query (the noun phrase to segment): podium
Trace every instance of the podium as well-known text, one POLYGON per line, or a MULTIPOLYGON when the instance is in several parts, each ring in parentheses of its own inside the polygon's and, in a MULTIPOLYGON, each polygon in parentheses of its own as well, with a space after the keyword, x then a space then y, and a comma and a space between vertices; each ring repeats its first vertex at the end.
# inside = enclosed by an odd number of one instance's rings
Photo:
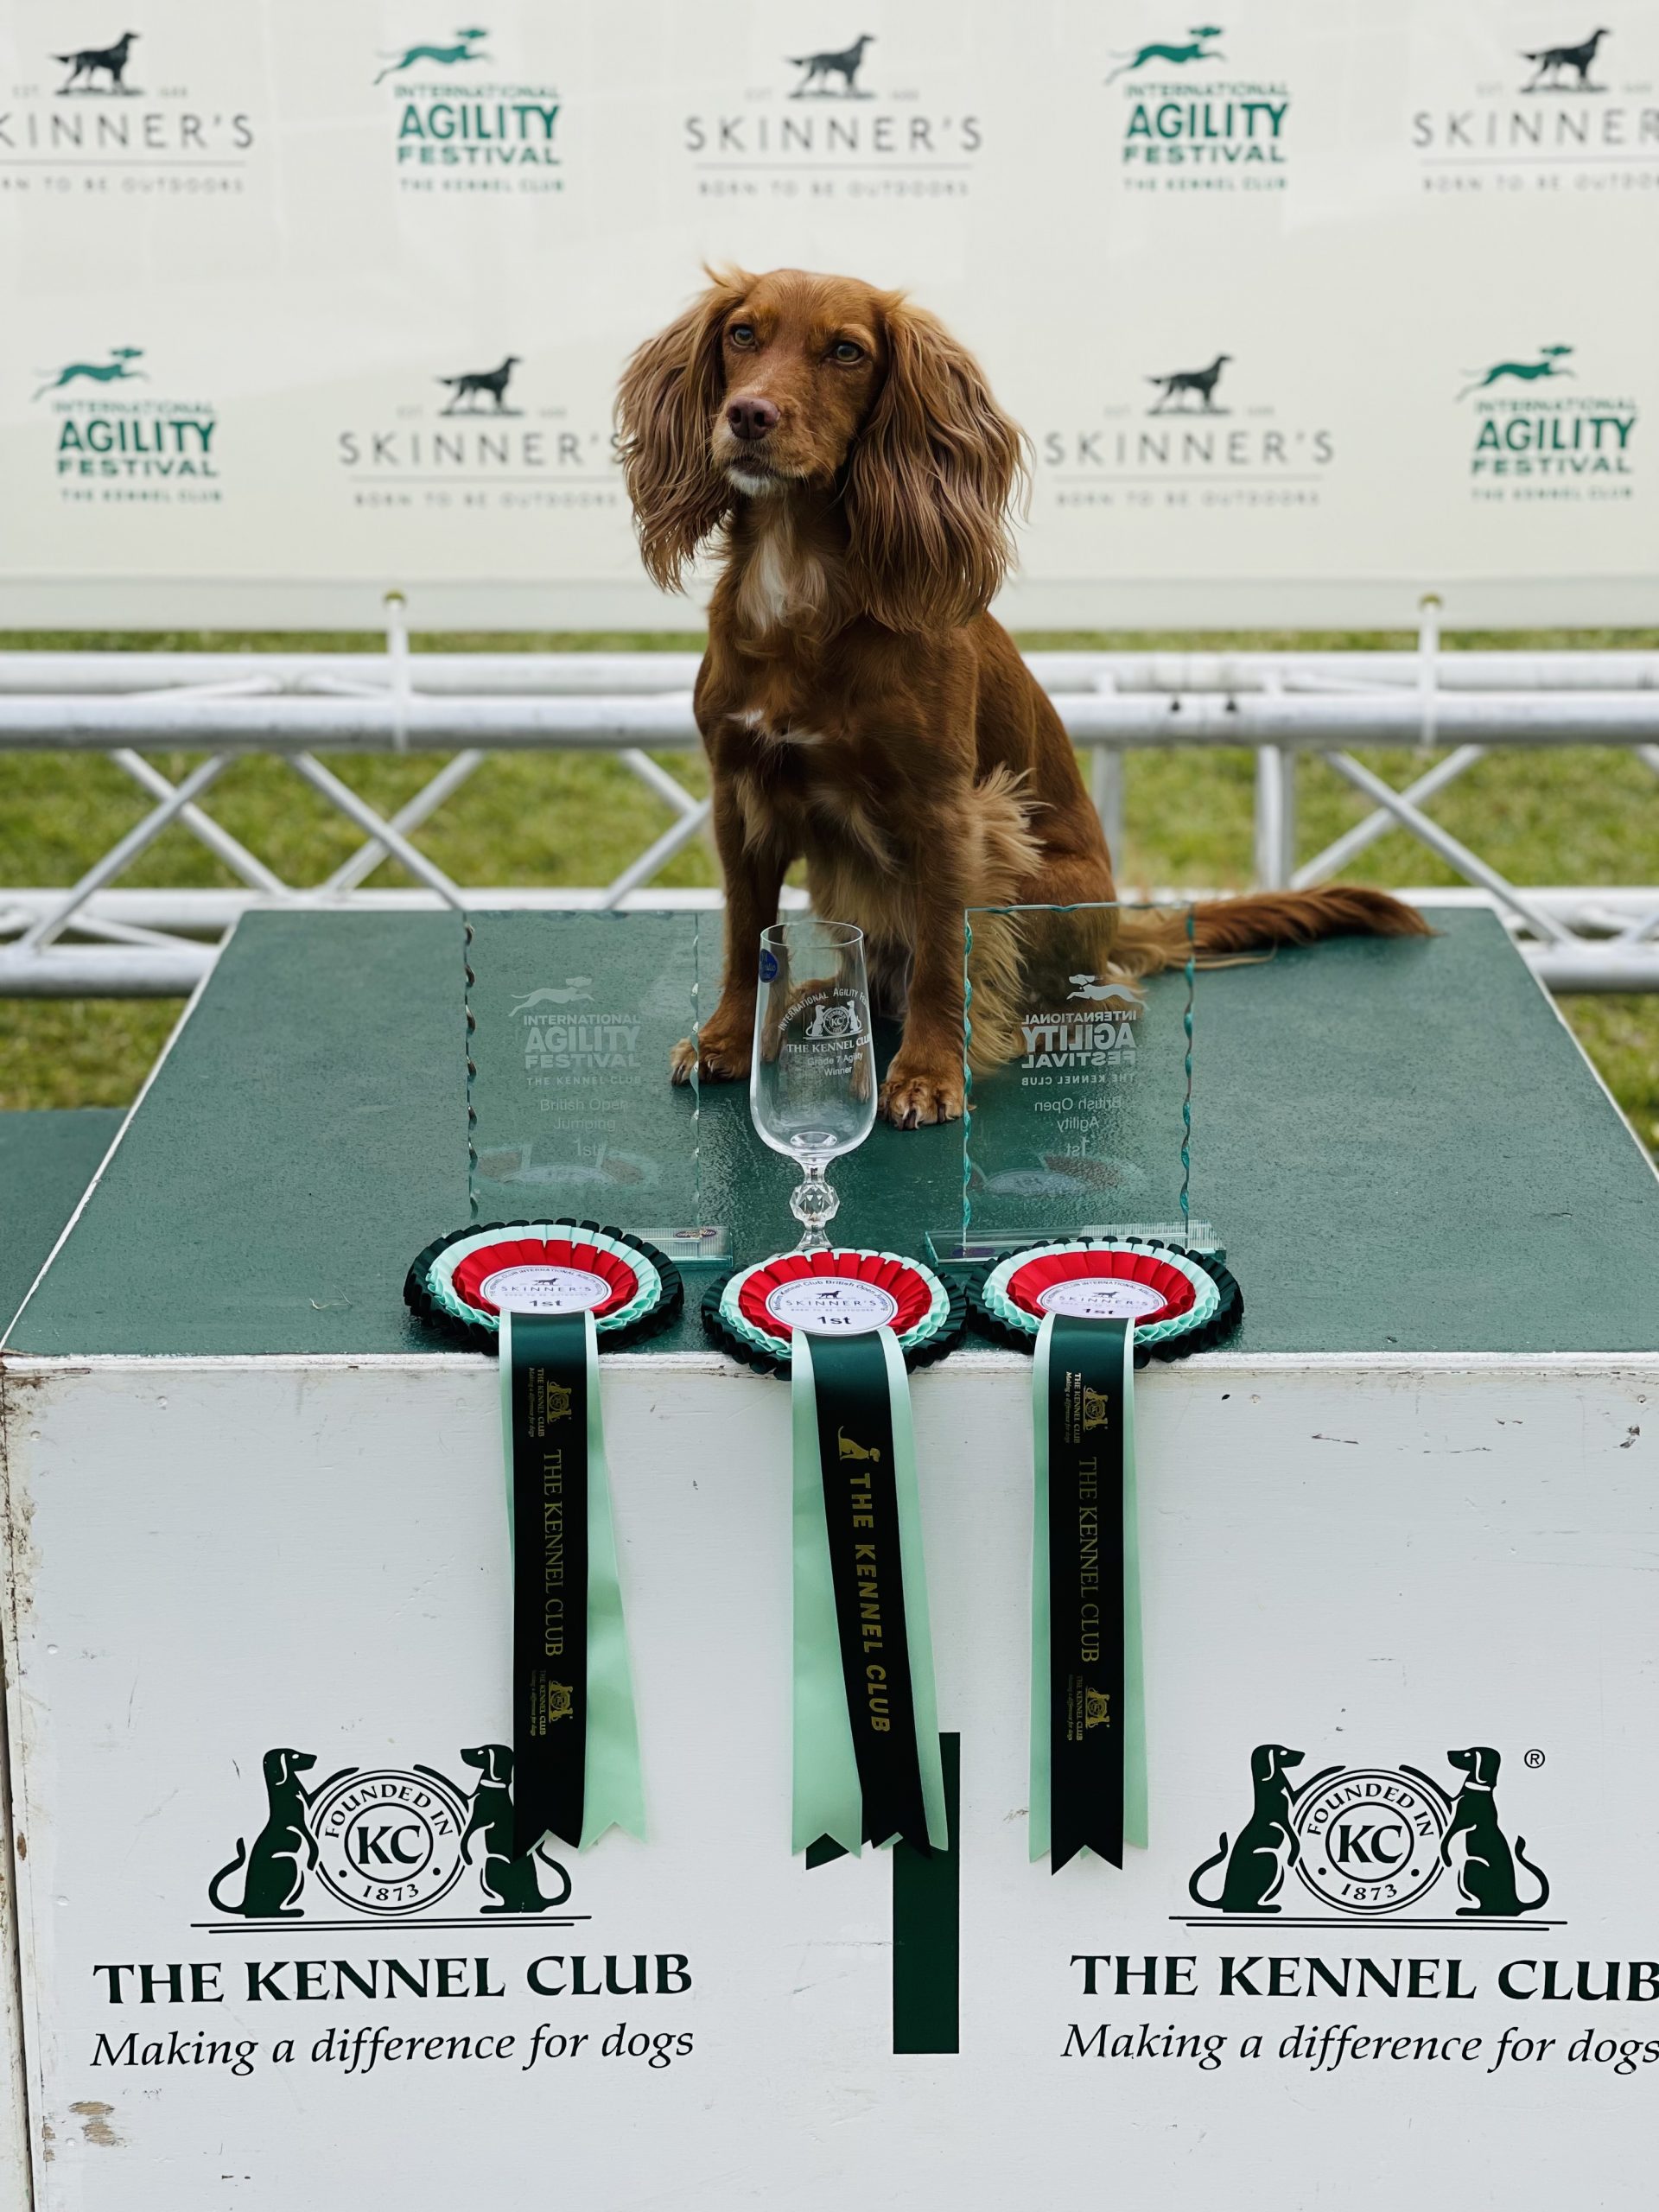
MULTIPOLYGON (((332 2205, 392 2183, 416 2212, 529 2183, 597 2206, 955 2202, 972 2212, 1112 2189, 1149 2203, 1281 2212, 1332 2172, 1360 2212, 1417 2201, 1642 2203, 1658 1936, 1649 1904, 1659 1750, 1646 1561, 1659 1541, 1659 1184, 1495 918, 1447 911, 1425 944, 1342 942, 1203 978, 1192 1214, 1221 1224, 1248 1309, 1237 1338, 1137 1384, 1152 1842, 1124 1867, 1031 1866, 1025 1834, 1031 1466, 1029 1363, 974 1339, 912 1384, 953 1842, 932 1861, 872 1852, 808 1869, 789 1853, 789 1392, 716 1353, 696 1321, 601 1363, 651 1836, 611 1835, 510 1907, 483 1878, 493 1747, 508 1740, 508 1597, 494 1363, 424 1334, 399 1300, 410 1258, 467 1216, 467 1108, 446 918, 254 914, 244 920, 11 1332, 5 1354, 7 1732, 30 2153, 37 2212, 215 2212, 270 2197, 332 2205)), ((961 1169, 960 1131, 878 1129, 836 1173, 847 1238, 921 1254, 961 1169)), ((702 1093, 702 1205, 741 1262, 775 1248, 791 1173, 753 1138, 741 1086, 702 1093)))

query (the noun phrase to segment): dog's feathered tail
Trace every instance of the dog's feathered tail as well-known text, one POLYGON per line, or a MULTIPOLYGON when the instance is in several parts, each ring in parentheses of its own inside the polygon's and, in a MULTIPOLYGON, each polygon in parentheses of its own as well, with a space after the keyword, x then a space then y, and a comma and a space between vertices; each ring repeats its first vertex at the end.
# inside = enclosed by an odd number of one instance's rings
POLYGON ((1332 887, 1314 891, 1258 893, 1194 906, 1194 935, 1190 947, 1184 918, 1178 911, 1162 914, 1124 912, 1111 954, 1112 969, 1129 976, 1148 976, 1183 966, 1192 949, 1201 964, 1214 964, 1281 946, 1308 944, 1338 936, 1357 935, 1389 938, 1429 937, 1434 933, 1416 911, 1387 893, 1356 887, 1332 887))

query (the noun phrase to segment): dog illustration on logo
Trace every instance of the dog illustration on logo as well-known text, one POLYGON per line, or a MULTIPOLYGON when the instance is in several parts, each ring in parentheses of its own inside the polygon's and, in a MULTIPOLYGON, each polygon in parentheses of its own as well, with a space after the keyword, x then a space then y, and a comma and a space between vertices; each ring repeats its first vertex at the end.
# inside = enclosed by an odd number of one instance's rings
POLYGON ((1588 75, 1601 40, 1612 34, 1605 27, 1597 29, 1587 40, 1576 46, 1560 46, 1533 51, 1522 50, 1522 57, 1536 64, 1533 79, 1521 89, 1527 92, 1540 89, 1575 89, 1581 92, 1603 89, 1590 83, 1588 75), (1562 86, 1560 73, 1563 69, 1577 70, 1578 82, 1576 87, 1562 86))
POLYGON ((517 1015, 536 1007, 545 1004, 562 1005, 591 1001, 591 988, 594 979, 589 977, 566 977, 564 988, 543 987, 515 1001, 511 1009, 512 1015, 517 1015))
MULTIPOLYGON (((1251 1755, 1253 1808, 1229 1855, 1228 1837, 1223 1832, 1217 1853, 1203 1861, 1189 1878, 1189 1894, 1204 1909, 1228 1913, 1276 1914, 1281 1909, 1274 1900, 1300 1855, 1300 1845, 1292 1823, 1292 1808, 1299 1790, 1286 1777, 1286 1770, 1303 1763, 1303 1751, 1271 1742, 1255 1746, 1251 1755), (1202 1876, 1225 1859, 1226 1867, 1219 1897, 1206 1897, 1198 1888, 1202 1876)), ((1326 1768, 1301 1786, 1304 1790, 1338 1769, 1326 1768)))
POLYGON ((143 349, 129 347, 111 348, 111 359, 105 364, 79 362, 68 364, 55 373, 43 371, 36 372, 48 379, 31 396, 35 400, 75 380, 83 378, 99 385, 134 379, 146 380, 146 372, 132 369, 128 364, 142 357, 143 349))
POLYGON ((60 96, 69 92, 84 76, 84 91, 92 92, 97 89, 92 81, 94 73, 102 70, 110 79, 105 92, 111 93, 124 93, 133 90, 124 84, 124 73, 132 44, 140 34, 127 30, 117 42, 103 49, 91 48, 53 55, 51 59, 71 67, 71 76, 57 89, 60 96))
POLYGON ((1223 353, 1206 368, 1193 372, 1181 372, 1147 378, 1146 382, 1160 389, 1160 396, 1148 411, 1153 415, 1163 413, 1167 404, 1179 395, 1191 391, 1199 397, 1202 412, 1225 412, 1214 407, 1213 395, 1223 369, 1234 358, 1223 353))
POLYGON ((1525 1856, 1525 1838, 1517 1836, 1512 1851, 1497 1817, 1495 1789, 1501 1762, 1500 1753, 1491 1746, 1476 1745, 1446 1751, 1447 1763, 1466 1776, 1454 1799, 1436 1783, 1432 1785, 1451 1808, 1450 1823, 1441 1840, 1440 1857, 1455 1872, 1463 1904, 1458 1907, 1459 1916, 1517 1917, 1541 1910, 1549 1897, 1549 1883, 1542 1870, 1525 1856), (1516 1870, 1518 1862, 1540 1885, 1537 1896, 1523 1903, 1518 1896, 1516 1870))
POLYGON ((1076 987, 1067 994, 1068 1000, 1104 1004, 1122 1004, 1142 1009, 1146 1003, 1144 993, 1128 982, 1111 978, 1102 981, 1091 974, 1078 974, 1066 979, 1076 987))
POLYGON ((1554 345, 1540 348, 1540 359, 1535 362, 1500 361, 1487 369, 1484 374, 1477 372, 1464 372, 1474 379, 1458 396, 1459 402, 1507 377, 1526 384, 1557 377, 1572 377, 1574 372, 1560 365, 1562 359, 1574 350, 1570 346, 1554 345))
POLYGON ((505 407, 506 390, 515 367, 520 365, 521 357, 507 356, 497 368, 486 372, 466 372, 454 376, 440 377, 435 380, 451 389, 451 398, 441 411, 444 415, 454 415, 463 397, 474 403, 465 410, 470 413, 477 412, 476 401, 481 394, 492 397, 494 414, 515 415, 521 411, 505 407))
MULTIPOLYGON (((481 1907, 482 1914, 537 1914, 565 1904, 573 1888, 568 1871, 560 1862, 543 1856, 538 1845, 519 1854, 514 1849, 514 1818, 512 1792, 514 1756, 510 1747, 499 1744, 486 1744, 461 1751, 461 1760, 478 1771, 479 1780, 470 1797, 470 1812, 460 1848, 469 1864, 474 1863, 471 1847, 474 1837, 482 1838, 481 1883, 493 1901, 481 1907), (557 1895, 543 1895, 537 1877, 537 1866, 548 1866, 562 1884, 557 1895)), ((434 1769, 421 1766, 416 1770, 456 1788, 434 1769)))
POLYGON ((837 1433, 840 1460, 880 1463, 882 1453, 879 1448, 865 1446, 847 1436, 843 1428, 839 1428, 837 1433))
POLYGON ((817 1041, 857 1039, 863 1033, 856 1009, 851 1004, 821 1002, 815 1008, 805 1032, 808 1040, 817 1041))
POLYGON ((819 97, 831 97, 830 79, 838 73, 843 82, 840 98, 868 98, 871 95, 859 92, 855 82, 868 45, 875 41, 873 35, 864 34, 844 51, 825 52, 798 57, 785 57, 791 64, 806 73, 790 96, 796 99, 808 95, 816 82, 820 86, 819 97))
POLYGON ((308 1789, 299 1777, 315 1765, 315 1757, 286 1746, 266 1751, 262 1762, 268 1815, 250 1851, 239 1837, 232 1860, 219 1870, 208 1885, 209 1901, 217 1912, 250 1918, 303 1918, 298 1904, 307 1873, 317 1865, 318 1846, 309 1817, 310 1804, 336 1783, 359 1770, 354 1767, 341 1768, 315 1789, 308 1789), (221 1885, 246 1862, 241 1899, 233 1903, 221 1895, 221 1885))
POLYGON ((1221 36, 1220 27, 1193 27, 1191 33, 1192 43, 1184 46, 1161 42, 1147 43, 1131 54, 1126 50, 1114 56, 1121 64, 1104 81, 1109 86, 1122 75, 1139 69, 1152 60, 1160 60, 1178 66, 1192 62, 1224 59, 1218 50, 1205 50, 1205 41, 1221 36))
POLYGON ((398 59, 387 58, 387 67, 380 71, 372 82, 378 86, 387 76, 402 72, 423 60, 443 66, 486 60, 486 56, 474 51, 474 43, 488 36, 487 31, 476 28, 455 32, 456 44, 446 47, 435 44, 418 44, 408 47, 398 59))

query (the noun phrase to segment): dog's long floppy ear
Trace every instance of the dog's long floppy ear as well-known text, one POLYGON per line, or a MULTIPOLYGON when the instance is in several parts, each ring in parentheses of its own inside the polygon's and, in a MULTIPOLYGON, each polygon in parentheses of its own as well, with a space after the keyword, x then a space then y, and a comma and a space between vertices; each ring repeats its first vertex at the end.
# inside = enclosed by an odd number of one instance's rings
POLYGON ((997 405, 977 362, 933 316, 893 295, 883 303, 887 365, 885 381, 849 457, 844 499, 854 570, 870 615, 887 627, 907 632, 959 625, 984 610, 1014 558, 1008 511, 1027 484, 1024 435, 997 405))
POLYGON ((683 569, 729 510, 733 495, 724 474, 713 463, 710 448, 711 421, 721 392, 721 333, 725 320, 739 305, 754 281, 741 270, 709 270, 711 285, 682 315, 636 351, 624 372, 617 396, 615 446, 634 512, 644 563, 655 582, 666 590, 680 589, 683 569))

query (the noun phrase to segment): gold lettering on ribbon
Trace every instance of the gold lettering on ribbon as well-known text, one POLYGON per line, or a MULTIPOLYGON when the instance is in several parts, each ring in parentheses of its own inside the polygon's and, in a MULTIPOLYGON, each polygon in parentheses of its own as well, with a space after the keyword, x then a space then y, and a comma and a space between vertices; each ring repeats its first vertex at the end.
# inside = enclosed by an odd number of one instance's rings
MULTIPOLYGON (((854 1566, 858 1591, 861 1642, 866 1658, 884 1647, 885 1628, 874 1542, 861 1541, 854 1545, 854 1566)), ((886 1667, 873 1662, 864 1669, 864 1688, 869 1726, 874 1732, 890 1732, 892 1724, 886 1667)), ((873 1530, 876 1523, 872 1508, 872 1476, 866 1471, 849 1472, 848 1498, 854 1530, 873 1530)), ((879 1453, 858 1448, 858 1458, 878 1460, 879 1453)), ((854 1456, 846 1452, 843 1440, 843 1459, 854 1456)))
MULTIPOLYGON (((1098 1456, 1077 1459, 1077 1507, 1076 1535, 1079 1589, 1086 1593, 1100 1590, 1100 1478, 1098 1456)), ((1080 1446, 1085 1436, 1109 1427, 1109 1408, 1105 1395, 1086 1386, 1079 1371, 1067 1370, 1063 1379, 1061 1437, 1067 1446, 1080 1446)), ((1089 1728, 1112 1725, 1109 1696, 1088 1686, 1082 1675, 1068 1675, 1063 1708, 1064 1735, 1068 1742, 1081 1742, 1089 1728)), ((1073 1643, 1079 1669, 1097 1669, 1102 1660, 1101 1606, 1094 1599, 1086 1596, 1079 1606, 1073 1643)))

